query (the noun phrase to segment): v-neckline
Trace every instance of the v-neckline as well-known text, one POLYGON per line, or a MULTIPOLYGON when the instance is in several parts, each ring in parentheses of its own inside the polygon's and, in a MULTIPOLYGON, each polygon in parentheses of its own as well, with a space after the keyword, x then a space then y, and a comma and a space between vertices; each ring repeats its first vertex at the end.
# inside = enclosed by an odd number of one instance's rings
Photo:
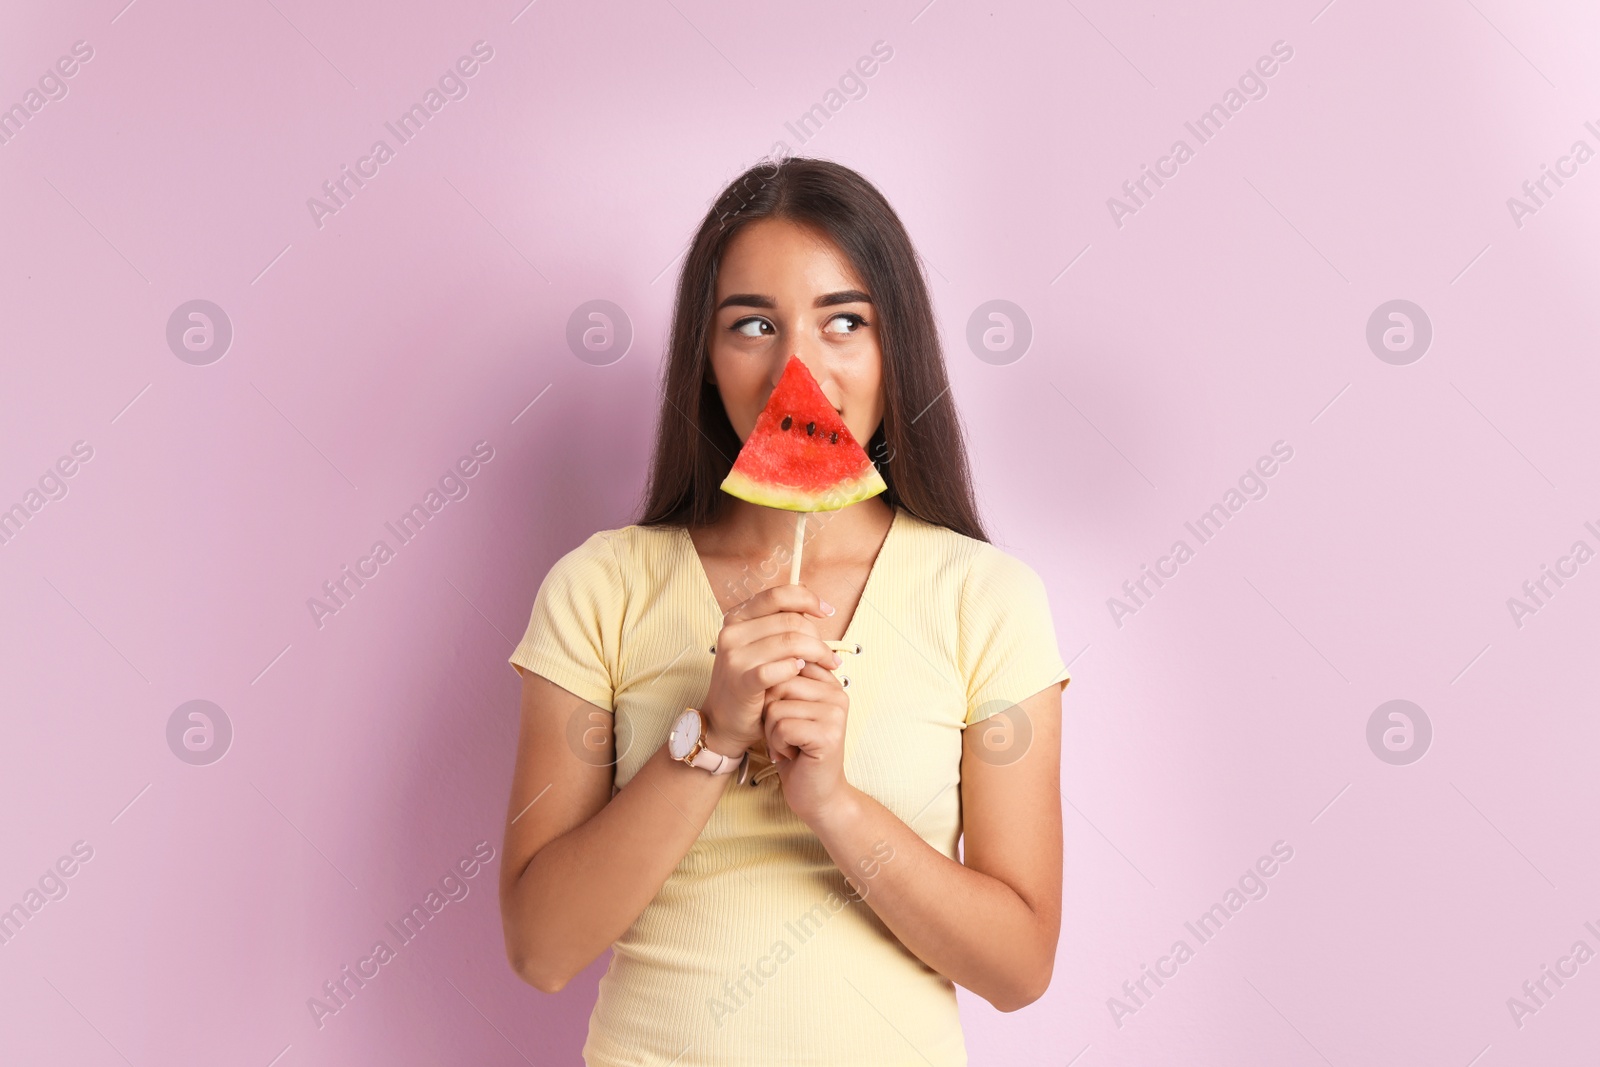
MULTIPOLYGON (((863 586, 842 637, 828 643, 849 646, 856 643, 852 638, 863 605, 867 603, 879 571, 891 544, 895 539, 896 529, 900 526, 902 508, 893 507, 890 525, 869 569, 867 578, 863 586)), ((719 612, 719 617, 724 614, 720 600, 696 548, 687 526, 678 526, 682 544, 687 558, 685 562, 693 567, 698 576, 699 583, 719 612)))

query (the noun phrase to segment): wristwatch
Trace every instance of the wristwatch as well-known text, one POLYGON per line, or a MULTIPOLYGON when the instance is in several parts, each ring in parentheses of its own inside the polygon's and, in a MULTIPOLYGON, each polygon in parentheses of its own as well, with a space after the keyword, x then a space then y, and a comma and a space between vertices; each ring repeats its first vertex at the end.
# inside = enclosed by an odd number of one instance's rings
POLYGON ((706 722, 703 713, 696 708, 688 707, 675 721, 668 740, 669 754, 680 762, 709 771, 712 775, 722 775, 732 773, 742 765, 746 756, 732 757, 711 751, 705 747, 706 722))

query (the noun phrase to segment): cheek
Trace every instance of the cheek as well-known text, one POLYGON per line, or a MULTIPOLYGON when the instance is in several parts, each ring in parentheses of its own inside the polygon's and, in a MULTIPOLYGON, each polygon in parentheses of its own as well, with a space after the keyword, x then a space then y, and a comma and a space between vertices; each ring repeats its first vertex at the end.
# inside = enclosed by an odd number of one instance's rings
POLYGON ((845 382, 847 392, 844 399, 847 426, 864 448, 881 421, 884 408, 882 392, 882 378, 880 366, 875 359, 868 367, 864 367, 845 382))
POLYGON ((742 353, 730 352, 719 354, 714 346, 712 352, 712 374, 730 422, 742 440, 748 436, 761 409, 761 400, 764 391, 765 375, 758 361, 740 357, 742 353))

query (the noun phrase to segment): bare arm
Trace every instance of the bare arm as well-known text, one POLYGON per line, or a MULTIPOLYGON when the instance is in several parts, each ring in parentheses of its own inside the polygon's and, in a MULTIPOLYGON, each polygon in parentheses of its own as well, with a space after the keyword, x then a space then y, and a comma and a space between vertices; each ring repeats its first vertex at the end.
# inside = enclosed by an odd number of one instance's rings
MULTIPOLYGON (((614 796, 615 741, 612 715, 545 678, 519 669, 524 676, 518 749, 507 817, 500 882, 500 903, 508 959, 518 975, 543 992, 556 992, 598 957, 640 916, 700 835, 733 774, 715 776, 672 758, 663 743, 614 796)), ((705 744, 714 752, 737 757, 758 737, 765 688, 798 673, 797 656, 817 661, 835 655, 800 611, 821 615, 816 596, 794 585, 760 592, 729 613, 719 635, 709 691, 701 707, 711 721, 705 744)))
POLYGON ((983 751, 979 727, 965 731, 960 784, 964 824, 963 863, 946 858, 879 802, 852 787, 811 826, 835 862, 863 892, 865 900, 906 948, 935 970, 1009 1013, 1040 998, 1050 983, 1060 929, 1062 862, 1062 824, 1059 788, 1061 685, 1053 685, 1017 705, 1033 727, 1030 746, 1022 757, 1006 764, 983 751), (858 858, 871 854, 879 841, 893 847, 893 860, 871 868, 870 878, 863 878, 858 858))
POLYGON ((714 776, 670 758, 663 744, 617 795, 612 796, 615 743, 610 714, 536 674, 524 673, 518 752, 507 818, 500 883, 501 907, 508 957, 515 972, 542 992, 556 992, 603 953, 641 913, 695 841, 733 775, 714 776))

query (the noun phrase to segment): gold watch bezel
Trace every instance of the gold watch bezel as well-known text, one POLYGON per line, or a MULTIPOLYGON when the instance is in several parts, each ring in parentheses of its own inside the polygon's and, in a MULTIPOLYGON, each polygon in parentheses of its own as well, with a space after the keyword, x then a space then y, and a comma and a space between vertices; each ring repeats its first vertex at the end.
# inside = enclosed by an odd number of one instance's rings
POLYGON ((692 744, 690 750, 682 757, 673 756, 676 761, 692 766, 692 762, 705 747, 705 741, 707 730, 707 722, 703 711, 693 706, 686 706, 685 712, 694 711, 698 719, 700 726, 696 740, 692 744))

